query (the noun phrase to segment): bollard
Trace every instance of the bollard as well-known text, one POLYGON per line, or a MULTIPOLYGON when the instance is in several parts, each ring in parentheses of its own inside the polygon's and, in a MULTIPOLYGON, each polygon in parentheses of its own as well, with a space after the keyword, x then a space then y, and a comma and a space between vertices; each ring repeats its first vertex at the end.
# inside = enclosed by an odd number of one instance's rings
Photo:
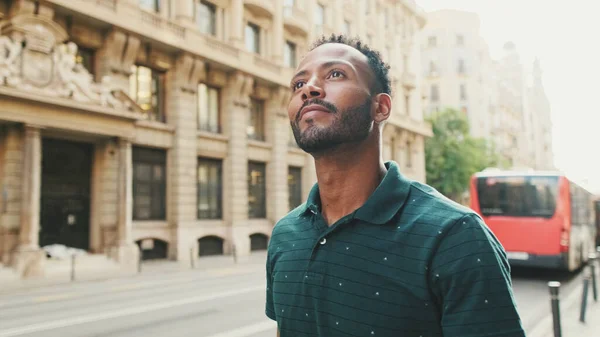
POLYGON ((71 257, 71 280, 72 282, 75 281, 75 261, 76 257, 75 254, 72 254, 71 257))
POLYGON ((193 248, 190 248, 190 257, 191 269, 195 269, 195 265, 194 250, 193 248))
POLYGON ((234 244, 232 247, 232 251, 234 262, 235 263, 237 263, 237 260, 236 247, 234 244))
POLYGON ((552 311, 553 323, 554 337, 562 337, 561 324, 560 319, 559 296, 559 290, 561 285, 560 282, 554 281, 548 283, 549 290, 551 297, 551 307, 552 311))
POLYGON ((590 277, 589 273, 586 273, 585 277, 584 275, 583 286, 582 297, 580 315, 580 322, 585 322, 585 316, 587 307, 588 289, 590 281, 590 277))
POLYGON ((596 266, 595 262, 597 259, 597 255, 593 253, 589 254, 589 261, 590 261, 589 265, 591 276, 591 281, 594 301, 597 302, 598 300, 597 287, 596 266))
POLYGON ((138 261, 138 273, 139 275, 142 271, 142 266, 143 254, 143 250, 140 249, 138 261))

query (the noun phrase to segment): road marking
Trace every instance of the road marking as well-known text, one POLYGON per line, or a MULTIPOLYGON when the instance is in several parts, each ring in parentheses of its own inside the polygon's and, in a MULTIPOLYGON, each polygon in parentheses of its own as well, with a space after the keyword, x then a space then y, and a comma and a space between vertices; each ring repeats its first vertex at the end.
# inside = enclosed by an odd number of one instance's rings
POLYGON ((255 286, 208 295, 198 296, 162 303, 147 305, 101 313, 92 314, 78 317, 70 317, 66 319, 58 320, 9 329, 4 331, 0 330, 0 337, 5 337, 18 336, 43 331, 71 326, 76 325, 104 320, 131 315, 166 309, 189 304, 207 301, 266 289, 262 286, 255 286))
POLYGON ((276 328, 277 324, 275 321, 270 320, 246 326, 216 334, 207 337, 245 337, 249 336, 265 331, 276 328))
POLYGON ((41 303, 53 301, 66 299, 76 297, 77 293, 72 292, 70 293, 66 293, 51 295, 35 297, 31 301, 35 303, 41 303))

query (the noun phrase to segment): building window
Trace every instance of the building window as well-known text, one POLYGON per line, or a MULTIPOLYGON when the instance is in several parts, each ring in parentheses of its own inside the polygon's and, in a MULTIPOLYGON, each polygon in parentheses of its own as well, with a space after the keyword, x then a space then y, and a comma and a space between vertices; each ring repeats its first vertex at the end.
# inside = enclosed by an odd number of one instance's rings
POLYGON ((138 147, 133 147, 132 151, 133 181, 133 220, 166 220, 166 155, 165 151, 138 147))
POLYGON ((296 65, 296 45, 290 41, 286 41, 284 49, 284 61, 286 66, 289 67, 295 67, 296 65))
POLYGON ((370 1, 372 0, 364 0, 365 4, 365 14, 369 14, 370 12, 370 1))
POLYGON ((78 45, 78 48, 76 58, 76 63, 79 64, 88 71, 91 75, 95 75, 95 51, 91 49, 79 47, 78 45))
POLYGON ((458 73, 462 74, 465 73, 465 64, 464 59, 459 59, 458 62, 458 73))
POLYGON ((251 102, 250 115, 249 123, 247 129, 247 134, 250 139, 264 141, 265 137, 264 126, 265 121, 264 118, 264 101, 253 98, 251 98, 251 102))
POLYGON ((314 22, 317 34, 323 34, 324 32, 323 28, 325 24, 325 7, 321 4, 317 4, 315 16, 315 22, 314 22))
POLYGON ((248 51, 258 54, 260 54, 260 27, 252 23, 248 23, 246 26, 245 33, 246 47, 248 51))
POLYGON ((196 23, 202 33, 215 36, 216 34, 216 8, 213 4, 203 1, 196 1, 196 23))
POLYGON ((197 194, 198 210, 197 215, 198 219, 222 219, 222 161, 214 159, 200 158, 198 162, 197 183, 197 194))
POLYGON ((433 102, 437 102, 439 99, 439 91, 438 86, 434 84, 434 85, 431 86, 430 99, 433 102))
POLYGON ((410 96, 409 94, 405 94, 404 96, 405 100, 405 109, 406 115, 410 115, 410 96))
POLYGON ((349 21, 345 20, 344 23, 344 34, 346 35, 350 35, 351 33, 351 23, 349 21))
POLYGON ((466 86, 465 84, 461 84, 460 87, 460 99, 462 100, 466 100, 467 98, 467 93, 466 86))
POLYGON ((464 45, 464 36, 462 35, 457 35, 456 39, 456 43, 457 45, 462 46, 464 45))
POLYGON ((295 0, 284 0, 283 11, 284 9, 284 17, 289 17, 293 16, 294 11, 293 10, 295 0))
POLYGON ((428 46, 431 47, 435 47, 437 44, 437 40, 435 36, 430 36, 428 39, 428 46))
POLYGON ((248 164, 248 213, 249 218, 266 218, 266 165, 263 163, 250 161, 248 164))
POLYGON ((437 68, 436 64, 432 61, 430 61, 429 66, 429 71, 431 75, 433 75, 437 74, 437 68))
POLYGON ((409 141, 407 141, 405 148, 405 153, 406 167, 410 168, 411 166, 412 168, 412 143, 409 141))
POLYGON ((147 113, 147 119, 155 121, 165 122, 166 120, 164 112, 164 72, 160 72, 147 67, 136 65, 131 66, 131 74, 129 78, 130 86, 130 97, 147 113))
POLYGON ((302 167, 289 167, 288 172, 288 187, 289 199, 288 197, 289 209, 291 210, 302 204, 302 167))
POLYGON ((160 10, 160 0, 138 0, 141 7, 148 9, 155 12, 159 12, 160 10))
POLYGON ((219 89, 209 86, 201 82, 198 86, 198 127, 200 130, 215 133, 221 132, 220 123, 220 94, 219 89))

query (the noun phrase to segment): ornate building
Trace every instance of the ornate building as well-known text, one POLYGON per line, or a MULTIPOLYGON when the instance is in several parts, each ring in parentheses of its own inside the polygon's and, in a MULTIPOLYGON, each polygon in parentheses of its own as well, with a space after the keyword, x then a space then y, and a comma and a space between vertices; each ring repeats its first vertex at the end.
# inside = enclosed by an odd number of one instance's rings
POLYGON ((43 247, 57 243, 85 250, 93 254, 106 254, 123 265, 134 264, 141 251, 144 258, 166 258, 183 261, 199 256, 232 253, 243 256, 266 247, 274 222, 303 201, 316 180, 312 158, 295 146, 286 112, 290 92, 288 82, 297 63, 317 35, 341 32, 361 36, 383 53, 392 66, 395 95, 393 117, 384 132, 385 158, 400 162, 407 176, 423 181, 425 177, 423 141, 432 131, 422 118, 420 80, 415 76, 421 59, 414 38, 424 23, 424 16, 412 1, 348 0, 162 0, 10 0, 0 2, 0 258, 3 264, 13 266, 21 276, 42 275, 46 269, 43 247))

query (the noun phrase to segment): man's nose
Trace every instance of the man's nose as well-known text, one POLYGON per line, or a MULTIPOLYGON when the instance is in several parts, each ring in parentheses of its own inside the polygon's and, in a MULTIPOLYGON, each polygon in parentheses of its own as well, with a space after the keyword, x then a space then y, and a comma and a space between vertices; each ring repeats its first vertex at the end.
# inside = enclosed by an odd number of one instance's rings
POLYGON ((302 96, 303 100, 305 100, 313 98, 324 98, 325 94, 323 88, 319 85, 313 81, 311 81, 304 86, 302 96))

